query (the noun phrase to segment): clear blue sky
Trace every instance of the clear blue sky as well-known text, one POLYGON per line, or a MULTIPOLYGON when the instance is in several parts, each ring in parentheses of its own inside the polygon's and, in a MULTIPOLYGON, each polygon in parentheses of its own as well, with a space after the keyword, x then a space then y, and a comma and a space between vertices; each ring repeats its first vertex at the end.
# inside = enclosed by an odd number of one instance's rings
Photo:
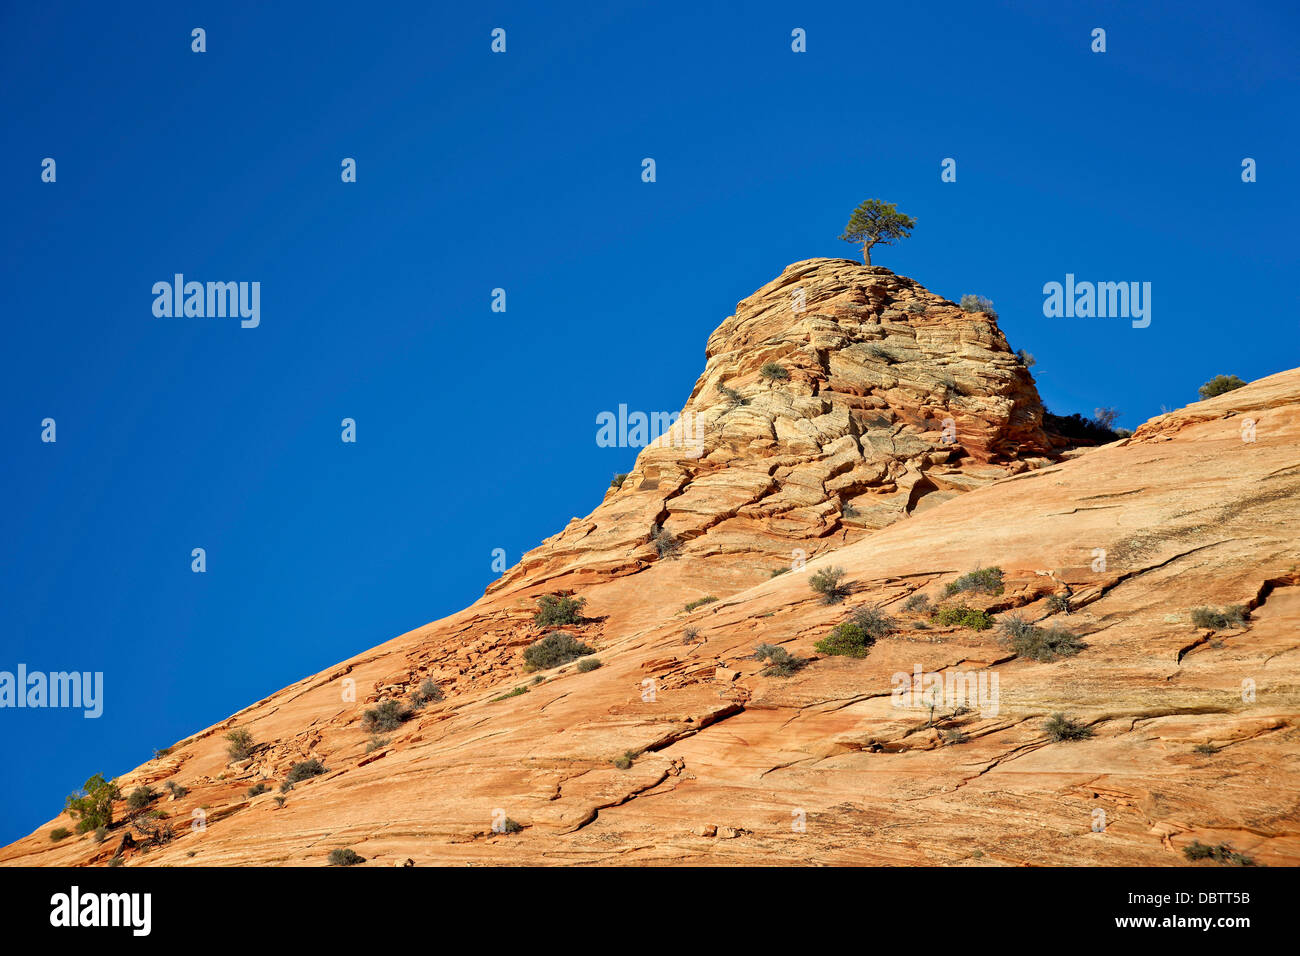
POLYGON ((1296 365, 1296 11, 1293 3, 972 3, 881 4, 667 3, 439 5, 435 4, 97 3, 6 4, 0 20, 3 375, 0 669, 104 671, 105 714, 0 709, 6 787, 0 801, 0 840, 13 839, 56 813, 64 796, 94 772, 122 773, 163 747, 306 675, 473 601, 492 578, 491 549, 506 548, 509 561, 599 502, 611 474, 629 468, 636 450, 597 448, 594 417, 604 409, 679 410, 703 364, 705 338, 741 299, 797 259, 856 254, 837 238, 853 206, 869 196, 893 201, 919 221, 913 238, 875 259, 953 299, 972 291, 993 298, 1011 343, 1035 353, 1042 397, 1059 414, 1114 405, 1126 427, 1195 398, 1196 386, 1220 371, 1252 379, 1296 365), (1153 325, 1138 331, 1122 320, 1043 318, 1041 286, 1070 272, 1091 280, 1152 282, 1153 325), (242 330, 234 319, 154 318, 152 284, 180 272, 193 279, 261 282, 261 327, 242 330), (358 183, 340 182, 342 157, 357 158, 358 183), (507 53, 490 53, 490 30, 507 29, 507 53), (190 572, 193 547, 207 549, 208 573, 190 572), (207 29, 207 53, 191 53, 191 28, 207 29), (340 442, 342 418, 358 421, 357 444, 340 442), (943 158, 958 160, 958 182, 940 183, 943 158), (1258 183, 1241 182, 1242 158, 1258 160, 1258 183), (39 441, 44 417, 57 419, 57 444, 39 441), (1092 28, 1107 29, 1107 53, 1090 52, 1092 28), (507 289, 507 313, 489 311, 494 287, 507 289), (793 28, 806 29, 808 53, 790 51, 793 28), (657 160, 657 183, 641 182, 642 158, 657 160), (57 160, 57 182, 41 183, 42 158, 57 160))

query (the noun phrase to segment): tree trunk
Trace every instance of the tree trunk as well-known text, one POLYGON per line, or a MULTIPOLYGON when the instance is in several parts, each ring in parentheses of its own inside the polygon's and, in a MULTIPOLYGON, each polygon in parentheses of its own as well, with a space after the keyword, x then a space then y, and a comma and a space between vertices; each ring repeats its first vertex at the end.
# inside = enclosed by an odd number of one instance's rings
POLYGON ((864 264, 870 266, 871 264, 870 247, 870 243, 864 243, 863 248, 863 254, 864 264))

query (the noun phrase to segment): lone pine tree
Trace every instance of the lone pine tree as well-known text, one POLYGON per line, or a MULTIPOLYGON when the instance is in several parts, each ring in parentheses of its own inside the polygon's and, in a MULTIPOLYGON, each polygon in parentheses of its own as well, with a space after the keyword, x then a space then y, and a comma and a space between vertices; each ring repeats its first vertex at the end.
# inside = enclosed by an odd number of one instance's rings
POLYGON ((877 244, 889 245, 898 239, 909 237, 915 225, 915 219, 897 211, 895 204, 873 199, 869 199, 860 204, 853 212, 843 234, 839 238, 845 241, 861 243, 864 263, 871 266, 871 247, 877 244))

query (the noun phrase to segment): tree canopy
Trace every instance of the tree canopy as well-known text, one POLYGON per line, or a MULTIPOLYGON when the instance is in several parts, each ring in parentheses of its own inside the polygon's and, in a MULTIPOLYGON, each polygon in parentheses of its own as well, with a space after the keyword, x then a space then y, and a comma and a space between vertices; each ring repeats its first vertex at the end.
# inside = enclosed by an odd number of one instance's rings
POLYGON ((875 199, 869 199, 860 204, 853 212, 843 234, 838 238, 850 242, 861 243, 864 264, 871 265, 870 249, 876 244, 889 245, 899 239, 909 237, 916 220, 897 211, 895 204, 875 199))
POLYGON ((1248 384, 1235 375, 1217 375, 1198 389, 1201 399, 1211 398, 1242 387, 1248 384))
POLYGON ((112 824, 112 801, 120 797, 120 791, 115 782, 104 778, 102 774, 96 774, 86 781, 80 793, 71 795, 67 798, 65 809, 73 818, 78 820, 78 831, 83 832, 112 824))

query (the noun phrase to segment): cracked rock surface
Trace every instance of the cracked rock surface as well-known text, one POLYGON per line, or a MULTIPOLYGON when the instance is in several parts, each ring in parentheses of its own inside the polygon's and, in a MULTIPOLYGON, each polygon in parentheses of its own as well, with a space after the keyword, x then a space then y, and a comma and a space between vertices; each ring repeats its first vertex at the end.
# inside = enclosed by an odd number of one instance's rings
MULTIPOLYGON (((594 510, 524 557, 473 605, 290 686, 184 741, 119 779, 122 787, 173 780, 189 792, 163 803, 177 836, 162 847, 127 846, 126 865, 323 865, 330 850, 350 846, 373 864, 622 864, 1187 865, 1180 850, 1193 840, 1232 848, 1270 866, 1300 864, 1300 395, 1299 369, 1150 420, 1128 439, 1061 459, 1044 433, 1036 390, 989 315, 966 313, 901 276, 839 259, 798 262, 746 300, 709 338, 706 366, 685 407, 701 443, 645 448, 631 475, 594 510), (1085 645, 1076 655, 1042 662, 1018 655, 998 630, 943 625, 902 605, 918 593, 939 604, 947 584, 979 566, 1004 570, 1002 592, 958 595, 971 608, 1070 631, 1085 645), (585 598, 584 620, 565 629, 596 649, 602 667, 581 673, 575 663, 526 674, 521 652, 547 630, 533 625, 534 597, 562 590, 585 598), (881 608, 899 624, 862 659, 823 656, 813 646, 856 608, 881 608), (428 677, 447 692, 376 742, 360 725, 364 708, 412 693, 428 677), (844 569, 850 596, 828 606, 809 588, 809 577, 830 564, 844 569), (1193 624, 1192 607, 1246 606, 1243 626, 1215 630, 1193 624), (765 676, 753 648, 778 644, 802 662, 791 676, 765 676), (229 765, 224 733, 246 726, 260 745, 248 760, 229 765), (328 769, 275 799, 290 764, 312 757, 328 769), (901 695, 919 675, 938 675, 946 694, 934 706, 901 695), (1054 743, 1043 724, 1059 711, 1092 735, 1054 743), (659 558, 649 536, 657 524, 682 540, 678 557, 659 558), (768 384, 758 374, 765 362, 782 363, 790 378, 768 384), (790 570, 793 549, 807 553, 807 567, 790 570), (194 809, 204 808, 206 828, 190 829, 194 809), (954 421, 956 442, 943 441, 944 418, 954 421), (803 289, 804 311, 790 309, 795 289, 803 289), (248 798, 258 780, 273 789, 248 798)), ((122 825, 105 841, 47 838, 63 816, 0 851, 0 864, 103 865, 121 843, 122 825)))

